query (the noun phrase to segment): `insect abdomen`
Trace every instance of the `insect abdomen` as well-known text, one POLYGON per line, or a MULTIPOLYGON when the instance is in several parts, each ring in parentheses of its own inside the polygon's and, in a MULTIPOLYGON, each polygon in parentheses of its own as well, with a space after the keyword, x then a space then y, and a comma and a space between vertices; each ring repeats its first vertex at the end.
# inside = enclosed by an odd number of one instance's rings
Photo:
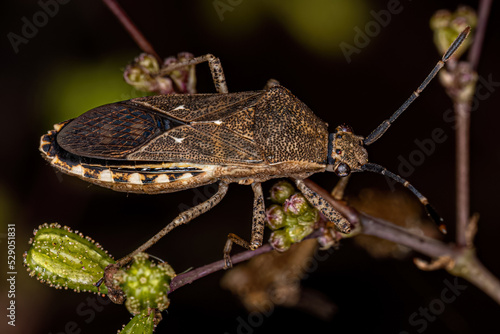
POLYGON ((109 161, 93 158, 83 158, 65 151, 57 144, 56 137, 59 129, 64 126, 67 122, 55 125, 56 129, 41 137, 40 150, 45 159, 49 161, 52 166, 67 174, 78 177, 88 182, 118 191, 138 193, 147 193, 151 194, 173 192, 200 186, 215 182, 214 175, 215 166, 184 163, 146 163, 119 161, 109 161))

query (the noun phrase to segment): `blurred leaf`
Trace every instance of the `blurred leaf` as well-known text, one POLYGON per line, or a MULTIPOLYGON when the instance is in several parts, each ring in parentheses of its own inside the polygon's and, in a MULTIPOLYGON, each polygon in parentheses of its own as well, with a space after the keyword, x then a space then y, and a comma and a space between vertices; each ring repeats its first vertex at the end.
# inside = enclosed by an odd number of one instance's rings
POLYGON ((341 0, 312 0, 308 1, 298 0, 281 1, 277 0, 257 1, 236 1, 221 0, 203 2, 207 8, 203 11, 210 26, 219 33, 240 38, 242 33, 249 33, 256 29, 260 26, 262 19, 271 18, 282 24, 285 29, 300 43, 306 48, 314 52, 328 56, 341 54, 340 42, 351 42, 354 36, 354 27, 364 25, 368 11, 366 1, 360 0, 345 1, 341 0))
POLYGON ((50 124, 58 123, 65 120, 73 118, 95 107, 106 104, 141 96, 149 95, 129 86, 123 79, 123 70, 128 63, 134 59, 133 55, 122 55, 118 56, 110 56, 99 61, 69 61, 61 63, 53 67, 50 73, 43 81, 44 85, 41 89, 43 107, 44 121, 50 124))
POLYGON ((326 55, 332 55, 340 52, 339 44, 344 41, 351 44, 354 34, 353 29, 355 26, 364 24, 365 16, 367 12, 365 1, 357 0, 346 1, 340 0, 317 0, 307 1, 297 0, 287 1, 287 6, 283 6, 283 1, 273 0, 268 2, 274 5, 273 8, 276 18, 288 29, 292 36, 306 47, 315 52, 326 55))

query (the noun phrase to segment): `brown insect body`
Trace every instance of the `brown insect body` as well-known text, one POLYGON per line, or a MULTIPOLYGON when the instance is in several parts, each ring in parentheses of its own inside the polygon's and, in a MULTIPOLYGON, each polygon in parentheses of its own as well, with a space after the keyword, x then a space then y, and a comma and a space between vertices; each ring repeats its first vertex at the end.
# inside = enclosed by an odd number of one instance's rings
POLYGON ((230 253, 233 242, 248 249, 255 249, 262 245, 265 222, 265 208, 261 182, 280 177, 291 177, 309 202, 314 206, 343 233, 350 233, 352 227, 330 204, 301 181, 313 173, 331 171, 342 177, 358 171, 371 171, 387 176, 406 187, 416 195, 436 222, 440 223, 441 219, 429 204, 427 199, 406 180, 378 165, 368 162, 366 147, 378 140, 392 124, 420 94, 468 35, 471 28, 467 27, 457 38, 419 87, 390 118, 384 121, 366 138, 355 135, 347 125, 338 126, 334 133, 328 134, 327 124, 318 118, 309 108, 286 89, 271 80, 263 91, 229 93, 219 59, 210 54, 169 65, 161 71, 167 74, 177 69, 205 62, 209 64, 217 94, 160 95, 134 99, 95 108, 75 119, 55 125, 53 130, 41 138, 40 151, 52 166, 65 173, 77 176, 89 182, 119 191, 154 194, 178 191, 218 182, 218 190, 211 198, 181 213, 158 233, 140 247, 116 263, 117 267, 126 264, 136 253, 144 251, 177 226, 183 225, 217 205, 227 193, 228 184, 234 182, 251 185, 254 193, 254 203, 251 240, 247 241, 230 233, 224 249, 225 267, 231 267, 230 253))
POLYGON ((305 178, 314 173, 325 171, 328 161, 340 161, 340 157, 347 148, 341 145, 340 134, 335 136, 335 147, 342 146, 343 151, 341 155, 333 152, 333 160, 328 158, 328 139, 327 124, 321 120, 303 103, 282 86, 274 86, 262 91, 221 94, 163 95, 145 97, 103 106, 93 109, 73 120, 56 125, 54 130, 42 137, 40 149, 44 157, 55 167, 65 173, 77 176, 89 182, 119 191, 154 194, 177 191, 200 186, 221 180, 246 184, 282 177, 305 178))

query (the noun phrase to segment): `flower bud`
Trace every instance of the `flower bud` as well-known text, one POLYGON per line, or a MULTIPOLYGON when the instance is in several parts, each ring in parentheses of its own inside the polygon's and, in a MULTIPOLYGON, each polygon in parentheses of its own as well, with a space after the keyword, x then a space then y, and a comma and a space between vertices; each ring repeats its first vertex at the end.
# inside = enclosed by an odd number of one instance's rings
POLYGON ((140 253, 134 256, 133 262, 127 269, 118 271, 113 277, 120 286, 127 297, 125 304, 130 313, 137 315, 151 307, 163 312, 169 305, 168 293, 170 289, 170 283, 173 277, 175 277, 175 273, 171 266, 165 262, 158 264, 153 264, 145 253, 140 253))
POLYGON ((313 225, 318 222, 319 222, 320 218, 320 215, 318 210, 312 207, 309 207, 309 208, 305 213, 298 217, 298 224, 301 225, 313 225))
POLYGON ((277 230, 272 233, 270 237, 269 242, 275 250, 280 251, 278 252, 283 252, 289 249, 292 243, 285 229, 280 229, 282 230, 277 230))
POLYGON ((297 225, 287 228, 286 230, 289 240, 293 243, 299 242, 308 235, 314 231, 314 228, 310 225, 297 225))
MULTIPOLYGON (((182 94, 192 94, 196 93, 196 78, 195 65, 190 65, 185 67, 179 68, 167 74, 173 82, 175 87, 175 92, 182 94)), ((194 58, 193 54, 186 52, 178 53, 177 57, 170 57, 165 60, 164 64, 164 68, 174 63, 184 62, 194 58)))
POLYGON ((310 208, 310 207, 307 201, 304 196, 300 193, 296 193, 284 201, 283 207, 285 214, 289 215, 293 217, 297 217, 306 213, 310 208))
POLYGON ((283 204, 285 201, 287 199, 295 193, 295 188, 287 181, 281 181, 276 183, 272 186, 272 187, 270 191, 270 196, 272 201, 279 204, 283 204))
POLYGON ((282 207, 280 205, 274 204, 271 207, 266 210, 266 218, 267 224, 270 229, 275 230, 283 227, 286 226, 285 214, 282 207))
MULTIPOLYGON (((134 87, 139 90, 145 91, 149 91, 154 92, 158 90, 158 86, 157 77, 159 73, 159 66, 158 62, 154 56, 144 53, 134 59, 132 63, 126 66, 124 73, 124 78, 126 82, 134 87)), ((164 78, 170 82, 170 83, 167 87, 172 85, 170 79, 164 78)), ((163 82, 163 86, 165 86, 165 82, 163 82)))
MULTIPOLYGON (((434 32, 434 42, 440 54, 444 54, 455 39, 467 26, 470 26, 473 30, 477 24, 477 17, 475 12, 472 8, 465 6, 460 6, 454 13, 447 10, 441 10, 436 12, 430 20, 430 24, 431 28, 434 32)), ((455 52, 454 56, 457 60, 467 49, 471 45, 473 38, 472 33, 455 52)))

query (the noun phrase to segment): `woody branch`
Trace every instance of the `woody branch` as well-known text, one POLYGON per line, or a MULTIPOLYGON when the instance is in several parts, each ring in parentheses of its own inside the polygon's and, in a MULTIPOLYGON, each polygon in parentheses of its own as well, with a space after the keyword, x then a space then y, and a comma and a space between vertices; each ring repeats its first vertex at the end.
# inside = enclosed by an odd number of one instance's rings
MULTIPOLYGON (((381 219, 370 216, 334 199, 329 192, 309 180, 304 180, 307 186, 320 195, 353 224, 356 228, 361 229, 361 234, 371 235, 403 245, 432 258, 443 258, 453 262, 453 266, 449 266, 447 270, 453 275, 462 277, 475 285, 500 304, 500 281, 485 268, 475 256, 473 250, 461 248, 428 237, 417 235, 406 229, 381 219)), ((177 276, 171 282, 171 292, 219 270, 224 269, 224 261, 220 260, 177 276)), ((236 264, 272 250, 271 245, 267 244, 254 251, 245 251, 232 256, 232 263, 236 264)), ((319 237, 322 233, 317 230, 307 238, 319 237)))

